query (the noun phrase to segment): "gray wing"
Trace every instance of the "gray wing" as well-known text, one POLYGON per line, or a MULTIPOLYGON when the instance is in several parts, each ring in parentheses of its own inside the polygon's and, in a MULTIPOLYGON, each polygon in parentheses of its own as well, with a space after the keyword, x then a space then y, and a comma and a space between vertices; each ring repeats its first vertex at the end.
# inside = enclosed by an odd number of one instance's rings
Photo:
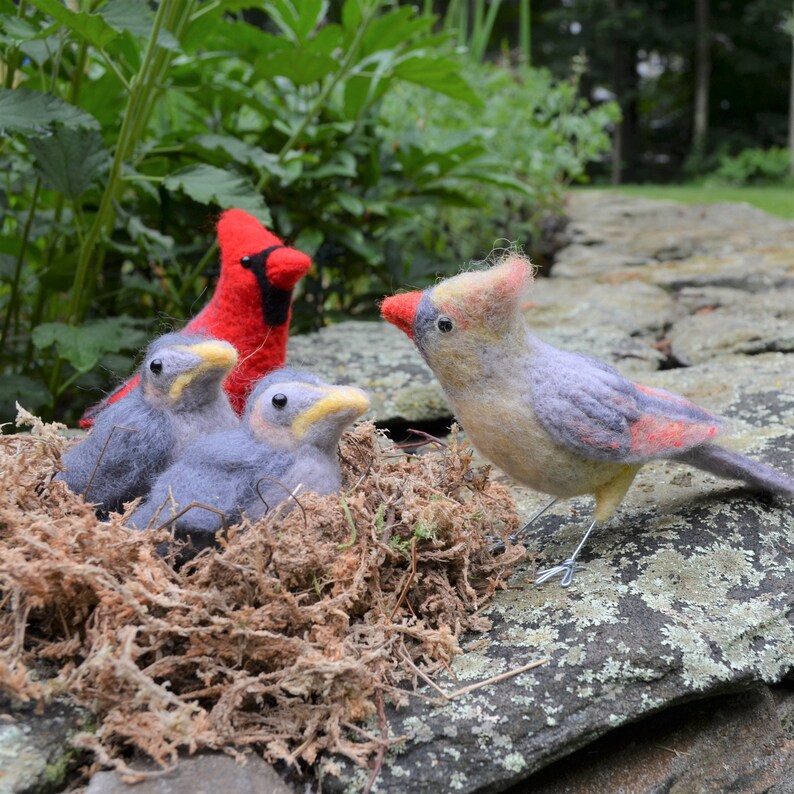
POLYGON ((138 394, 132 393, 124 400, 109 406, 96 417, 94 426, 88 436, 65 454, 62 459, 65 469, 61 477, 75 493, 83 494, 87 501, 100 505, 107 511, 120 510, 123 504, 148 492, 154 477, 169 463, 172 437, 170 421, 166 415, 147 406, 138 394))
POLYGON ((608 462, 636 463, 680 453, 713 438, 721 429, 721 420, 678 395, 633 384, 604 362, 577 354, 546 347, 533 360, 531 376, 532 404, 538 420, 554 441, 567 449, 590 459, 608 462))

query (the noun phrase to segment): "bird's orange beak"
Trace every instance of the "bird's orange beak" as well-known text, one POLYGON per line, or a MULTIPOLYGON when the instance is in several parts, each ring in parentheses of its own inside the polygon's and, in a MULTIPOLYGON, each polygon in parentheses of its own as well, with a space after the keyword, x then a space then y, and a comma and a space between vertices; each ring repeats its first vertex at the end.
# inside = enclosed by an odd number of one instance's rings
POLYGON ((290 247, 283 247, 273 251, 268 258, 266 267, 268 280, 276 288, 286 291, 291 291, 297 283, 309 270, 312 264, 310 257, 302 252, 290 247))
POLYGON ((405 333, 412 339, 414 338, 413 327, 418 305, 422 297, 422 292, 418 291, 400 294, 384 299, 380 307, 383 318, 397 327, 405 333))

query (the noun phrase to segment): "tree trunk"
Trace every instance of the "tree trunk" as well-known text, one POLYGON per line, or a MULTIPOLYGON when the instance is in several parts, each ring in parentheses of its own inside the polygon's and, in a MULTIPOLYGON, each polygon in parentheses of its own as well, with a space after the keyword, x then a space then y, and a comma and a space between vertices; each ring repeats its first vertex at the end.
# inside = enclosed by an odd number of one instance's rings
POLYGON ((636 49, 631 43, 617 39, 612 43, 612 90, 621 109, 621 119, 613 134, 611 182, 618 185, 624 180, 626 168, 631 169, 635 162, 636 135, 638 116, 637 100, 638 84, 636 57, 636 49))
POLYGON ((705 155, 708 134, 709 118, 709 101, 711 64, 710 53, 709 0, 695 0, 696 32, 695 63, 695 94, 692 145, 692 155, 695 160, 699 160, 705 155))

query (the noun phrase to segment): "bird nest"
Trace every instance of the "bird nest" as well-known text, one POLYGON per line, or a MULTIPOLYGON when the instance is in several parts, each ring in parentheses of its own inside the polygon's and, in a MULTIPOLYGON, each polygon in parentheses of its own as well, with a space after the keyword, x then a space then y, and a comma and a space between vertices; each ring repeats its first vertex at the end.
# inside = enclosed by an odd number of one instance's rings
POLYGON ((456 436, 422 455, 408 455, 388 444, 371 423, 361 424, 343 438, 340 451, 345 483, 342 495, 296 494, 291 510, 277 509, 255 524, 244 522, 222 534, 220 548, 208 550, 177 570, 155 552, 168 530, 131 531, 120 514, 100 522, 91 507, 52 476, 68 443, 59 430, 20 410, 18 424, 30 426, 32 432, 1 437, 0 458, 0 685, 17 699, 43 701, 66 691, 95 715, 96 731, 79 736, 78 743, 95 751, 97 761, 127 771, 126 762, 140 750, 166 768, 175 762, 178 751, 211 748, 233 752, 254 746, 270 761, 312 765, 321 753, 338 753, 364 765, 389 745, 384 704, 404 705, 414 695, 419 679, 431 680, 460 653, 462 632, 487 630, 490 622, 480 612, 526 552, 510 545, 499 558, 489 553, 487 535, 505 536, 517 528, 518 517, 507 489, 490 481, 488 468, 473 468, 471 455, 456 436))

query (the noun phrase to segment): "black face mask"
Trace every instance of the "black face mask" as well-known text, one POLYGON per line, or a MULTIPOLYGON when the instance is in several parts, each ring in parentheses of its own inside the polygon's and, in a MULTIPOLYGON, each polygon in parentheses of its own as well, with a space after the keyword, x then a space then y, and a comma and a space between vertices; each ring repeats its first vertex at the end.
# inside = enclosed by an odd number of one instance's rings
POLYGON ((285 323, 288 318, 291 299, 291 291, 279 289, 270 283, 267 274, 267 259, 273 251, 285 247, 281 245, 275 245, 267 248, 256 254, 244 257, 241 261, 242 266, 252 271, 256 278, 260 289, 264 322, 271 327, 276 327, 285 323))

